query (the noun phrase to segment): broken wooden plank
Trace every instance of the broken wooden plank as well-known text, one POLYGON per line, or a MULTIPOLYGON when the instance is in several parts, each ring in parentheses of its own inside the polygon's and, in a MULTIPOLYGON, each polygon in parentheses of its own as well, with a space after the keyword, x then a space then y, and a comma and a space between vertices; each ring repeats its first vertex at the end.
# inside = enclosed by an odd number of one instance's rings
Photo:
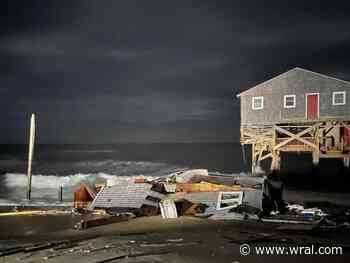
POLYGON ((177 183, 176 188, 176 192, 201 192, 220 191, 233 191, 237 190, 238 192, 242 188, 238 185, 232 185, 232 186, 216 184, 206 182, 202 181, 204 182, 196 183, 177 183))
POLYGON ((58 246, 64 243, 66 241, 59 241, 57 242, 48 242, 43 244, 33 245, 35 246, 26 247, 24 250, 25 253, 34 252, 51 248, 58 246))
POLYGON ((94 263, 103 263, 110 262, 121 259, 129 258, 133 258, 146 256, 159 255, 171 254, 173 252, 171 251, 163 251, 159 252, 147 252, 131 254, 126 254, 118 256, 112 257, 97 261, 94 263))
POLYGON ((0 251, 0 257, 11 255, 19 253, 24 252, 25 248, 26 247, 13 247, 15 248, 10 248, 2 251, 1 253, 0 251))

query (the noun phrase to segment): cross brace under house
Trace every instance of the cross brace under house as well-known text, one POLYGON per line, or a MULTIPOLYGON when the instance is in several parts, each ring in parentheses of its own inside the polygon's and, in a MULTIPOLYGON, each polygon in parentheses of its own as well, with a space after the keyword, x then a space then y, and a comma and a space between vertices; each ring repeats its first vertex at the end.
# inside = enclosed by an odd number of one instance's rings
POLYGON ((350 142, 349 138, 350 124, 350 120, 329 120, 325 121, 321 121, 294 123, 288 123, 269 125, 253 125, 241 126, 241 138, 240 140, 242 145, 252 144, 252 175, 256 170, 256 166, 262 161, 271 157, 271 170, 280 170, 281 162, 281 152, 301 152, 312 153, 313 165, 318 165, 320 158, 338 158, 343 160, 346 167, 349 167, 350 149, 350 142))

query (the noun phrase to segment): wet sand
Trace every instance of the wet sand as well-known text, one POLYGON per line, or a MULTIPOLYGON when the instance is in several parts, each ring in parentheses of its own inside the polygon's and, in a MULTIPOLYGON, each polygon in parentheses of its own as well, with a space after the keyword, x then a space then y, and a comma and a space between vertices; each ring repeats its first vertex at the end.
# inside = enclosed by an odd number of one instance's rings
MULTIPOLYGON (((66 245, 44 249, 28 253, 22 252, 0 258, 0 262, 278 262, 282 261, 289 262, 308 262, 313 259, 323 263, 332 260, 339 262, 349 262, 350 256, 350 232, 345 230, 337 231, 318 232, 305 230, 287 232, 277 228, 282 225, 252 221, 217 221, 192 217, 185 217, 169 220, 163 220, 160 216, 138 218, 125 222, 110 224, 81 231, 73 229, 73 225, 85 216, 75 216, 69 215, 43 215, 0 217, 0 243, 3 247, 9 247, 57 241, 70 241, 66 245), (343 248, 343 255, 313 256, 309 255, 287 256, 260 256, 254 255, 240 256, 239 246, 245 242, 251 245, 252 249, 256 246, 283 246, 308 245, 325 246, 338 245, 343 248)), ((289 201, 315 200, 321 202, 333 200, 337 203, 348 204, 348 194, 321 194, 313 192, 306 193, 301 191, 287 191, 286 196, 289 201)))
MULTIPOLYGON (((316 233, 304 231, 296 231, 288 234, 277 229, 280 225, 248 221, 216 221, 191 217, 185 217, 169 220, 164 220, 159 216, 138 218, 125 222, 106 225, 81 231, 71 229, 61 230, 54 232, 41 231, 22 235, 18 232, 12 236, 11 243, 16 245, 43 242, 48 241, 71 240, 73 245, 64 249, 49 248, 31 253, 20 253, 0 258, 0 262, 98 262, 102 260, 119 256, 132 255, 112 262, 257 262, 280 262, 282 258, 287 262, 305 262, 310 260, 312 256, 240 256, 239 246, 244 243, 248 243, 252 246, 263 245, 290 245, 313 244, 327 246, 331 244, 337 244, 343 246, 343 255, 323 256, 317 256, 318 262, 325 262, 336 258, 337 262, 348 262, 350 255, 350 232, 343 232, 316 233)), ((41 216, 34 216, 30 218, 24 217, 18 219, 8 218, 7 222, 22 220, 33 226, 41 225, 43 220, 47 220, 54 224, 63 219, 41 216)), ((1 225, 6 222, 2 221, 1 225)))

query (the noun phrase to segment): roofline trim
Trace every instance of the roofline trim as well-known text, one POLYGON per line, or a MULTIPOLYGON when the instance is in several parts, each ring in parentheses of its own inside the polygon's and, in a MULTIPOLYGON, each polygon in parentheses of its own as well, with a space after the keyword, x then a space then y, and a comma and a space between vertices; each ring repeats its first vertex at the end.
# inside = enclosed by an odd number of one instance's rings
POLYGON ((305 69, 297 67, 294 69, 298 69, 303 71, 312 73, 326 78, 338 81, 343 82, 350 85, 350 82, 345 80, 340 79, 333 77, 320 73, 305 69))
POLYGON ((238 99, 243 93, 245 93, 250 90, 256 87, 270 82, 271 81, 275 80, 275 79, 280 77, 285 74, 293 70, 298 69, 297 67, 294 68, 280 74, 275 76, 275 77, 272 78, 262 82, 248 89, 243 91, 236 95, 238 99))
POLYGON ((264 84, 269 83, 269 82, 274 80, 289 72, 298 69, 296 70, 301 70, 306 72, 315 74, 320 76, 323 77, 334 80, 342 82, 346 84, 350 85, 350 82, 348 81, 347 81, 333 77, 320 73, 305 69, 299 67, 295 67, 295 68, 289 70, 274 77, 270 79, 256 85, 248 89, 241 92, 236 95, 237 98, 240 98, 242 94, 243 94, 254 88, 264 84))

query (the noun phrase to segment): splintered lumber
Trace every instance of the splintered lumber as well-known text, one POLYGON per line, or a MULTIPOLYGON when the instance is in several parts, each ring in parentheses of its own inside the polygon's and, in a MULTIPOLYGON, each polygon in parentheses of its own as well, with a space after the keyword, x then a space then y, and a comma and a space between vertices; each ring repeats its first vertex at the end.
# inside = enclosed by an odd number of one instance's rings
POLYGON ((26 215, 30 216, 35 215, 50 215, 65 214, 72 213, 69 211, 51 210, 30 210, 28 211, 22 211, 8 212, 0 213, 0 217, 15 216, 22 216, 26 215))
POLYGON ((19 253, 24 252, 25 248, 23 247, 13 247, 15 248, 11 248, 1 251, 0 253, 0 257, 11 255, 19 253))
POLYGON ((146 252, 142 253, 128 254, 121 255, 104 259, 102 260, 97 261, 94 263, 101 263, 110 262, 121 259, 129 258, 133 258, 146 256, 159 255, 170 254, 173 252, 169 251, 163 251, 161 252, 146 252))
POLYGON ((176 192, 204 192, 223 191, 239 191, 241 190, 241 186, 237 185, 230 186, 224 185, 215 184, 206 182, 202 182, 198 183, 177 183, 176 186, 176 192))
POLYGON ((37 245, 23 246, 15 247, 4 250, 3 249, 0 253, 0 257, 11 255, 19 253, 28 253, 43 250, 55 247, 61 245, 67 241, 59 241, 57 242, 51 242, 36 244, 37 245))
POLYGON ((30 247, 26 247, 24 251, 26 253, 38 251, 43 250, 50 248, 52 248, 60 245, 64 243, 64 241, 59 241, 61 242, 50 242, 42 244, 35 245, 30 247))
POLYGON ((8 212, 0 213, 0 217, 5 216, 15 216, 32 215, 39 215, 44 213, 44 211, 19 211, 15 212, 8 212))

